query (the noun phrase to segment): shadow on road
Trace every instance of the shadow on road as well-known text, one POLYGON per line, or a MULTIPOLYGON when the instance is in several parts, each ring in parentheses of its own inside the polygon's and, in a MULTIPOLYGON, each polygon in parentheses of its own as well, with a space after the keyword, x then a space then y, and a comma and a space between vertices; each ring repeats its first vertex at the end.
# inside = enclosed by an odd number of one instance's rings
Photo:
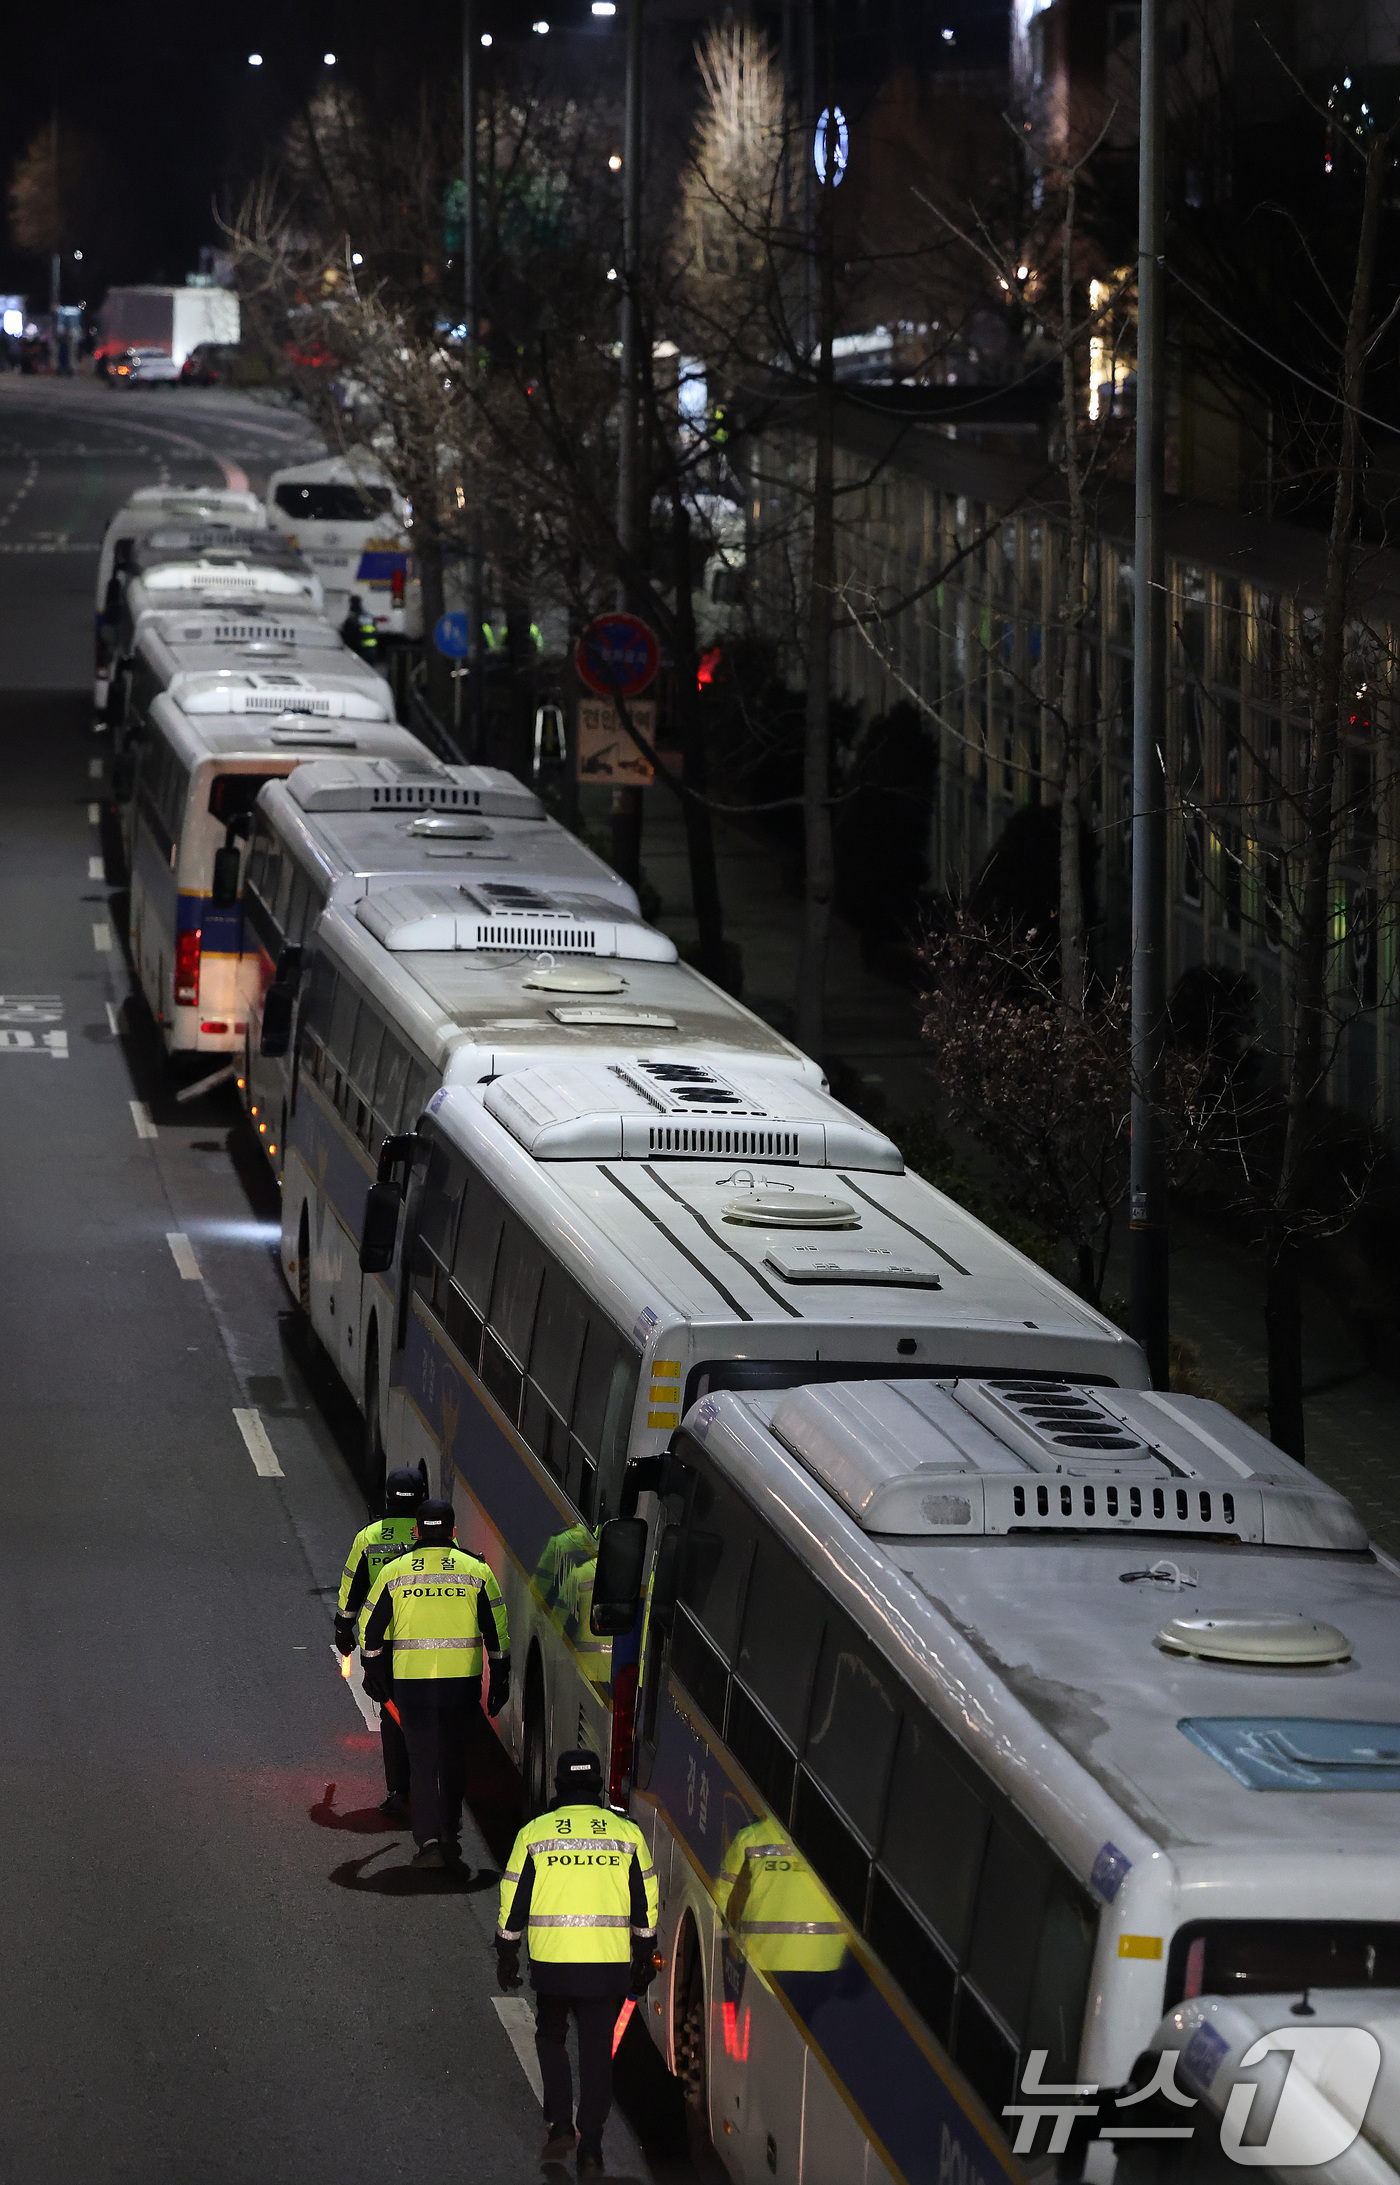
POLYGON ((409 1826, 407 1821, 395 1822, 386 1818, 376 1806, 355 1809, 342 1813, 335 1812, 334 1799, 337 1785, 333 1782, 327 1784, 322 1800, 308 1808, 309 1819, 319 1827, 356 1834, 387 1836, 401 1835, 409 1826))
POLYGON ((500 1874, 492 1869, 472 1870, 463 1863, 439 1869, 415 1869, 408 1864, 389 1867, 372 1874, 367 1871, 371 1862, 397 1846, 389 1844, 332 1869, 328 1878, 339 1887, 358 1893, 371 1893, 397 1897, 457 1895, 487 1893, 499 1885, 500 1874))

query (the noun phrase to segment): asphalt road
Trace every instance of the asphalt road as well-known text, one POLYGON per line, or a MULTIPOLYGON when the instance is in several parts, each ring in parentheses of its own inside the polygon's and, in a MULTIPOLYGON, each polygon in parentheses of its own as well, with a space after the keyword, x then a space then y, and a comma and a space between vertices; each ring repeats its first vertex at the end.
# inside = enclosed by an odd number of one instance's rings
MULTIPOLYGON (((540 2113, 494 1998, 494 1873, 515 1821, 515 1780, 489 1733, 474 1760, 468 1886, 408 1870, 411 1840, 381 1823, 378 1743, 336 1670, 330 1616, 344 1551, 367 1512, 356 1474, 358 1422, 309 1345, 277 1271, 276 1195, 228 1089, 180 1107, 123 955, 125 901, 105 878, 101 817, 105 741, 90 722, 91 622, 96 546, 107 518, 134 487, 160 479, 252 482, 309 447, 290 414, 219 393, 133 391, 0 377, 0 1304, 7 1427, 0 1484, 8 1621, 9 1762, 0 1776, 4 1977, 0 1981, 0 2185, 337 2182, 457 2175, 481 2185, 539 2177, 540 2113), (257 1412, 282 1471, 256 1470, 235 1413, 257 1412)), ((634 2026, 619 2056, 621 2095, 606 2145, 613 2177, 688 2179, 672 2084, 634 2026)))

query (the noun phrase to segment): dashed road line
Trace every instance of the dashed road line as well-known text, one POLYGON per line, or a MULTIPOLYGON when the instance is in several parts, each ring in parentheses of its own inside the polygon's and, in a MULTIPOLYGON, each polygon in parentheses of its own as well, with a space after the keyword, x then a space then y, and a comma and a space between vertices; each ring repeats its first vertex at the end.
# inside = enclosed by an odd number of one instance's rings
MULTIPOLYGON (((104 771, 104 761, 100 758, 94 758, 89 761, 88 776, 90 780, 102 780, 104 771)), ((96 808, 90 806, 90 816, 96 808)))
POLYGON ((498 2017, 538 2102, 543 2103, 543 2088, 535 2042, 535 2017, 530 2005, 523 1997, 498 1996, 491 1998, 498 2017))
POLYGON ((104 1002, 110 1033, 113 1038, 119 1038, 122 1031, 119 1006, 108 1000, 104 1002))
POLYGON ((157 1136, 157 1128, 147 1103, 133 1099, 128 1103, 138 1138, 154 1140, 157 1136))
POLYGON ((101 815, 101 808, 98 802, 90 802, 87 807, 88 821, 90 825, 100 825, 101 815))
POLYGON ((105 862, 102 856, 89 856, 88 865, 88 876, 90 880, 105 880, 105 862))
POLYGON ((258 1476, 280 1478, 285 1476, 257 1409, 234 1407, 233 1416, 258 1476))
POLYGON ((111 953, 112 935, 110 925, 104 922, 92 926, 93 946, 98 953, 111 953))
POLYGON ((166 1240, 181 1278, 186 1281, 203 1281, 203 1276, 194 1252, 187 1235, 180 1232, 167 1232, 166 1240))

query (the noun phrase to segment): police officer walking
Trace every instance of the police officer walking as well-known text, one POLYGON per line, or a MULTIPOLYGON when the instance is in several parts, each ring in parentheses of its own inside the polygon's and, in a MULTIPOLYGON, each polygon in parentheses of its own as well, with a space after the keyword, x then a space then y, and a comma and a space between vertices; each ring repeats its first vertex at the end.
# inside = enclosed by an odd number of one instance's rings
POLYGON ((371 1697, 388 1689, 385 1672, 391 1671, 393 1696, 399 1712, 408 1753, 415 1867, 440 1868, 460 1858, 460 1830, 469 1736, 479 1704, 483 1654, 490 1663, 487 1709, 494 1718, 508 1700, 510 1664, 506 1611, 495 1575, 483 1559, 456 1546, 452 1504, 426 1499, 417 1510, 414 1546, 382 1569, 371 1590, 365 1613, 362 1651, 371 1697))
POLYGON ((348 648, 365 658, 373 658, 378 652, 378 633, 374 617, 364 611, 360 594, 350 594, 347 614, 339 627, 339 634, 348 648))
POLYGON ((645 1838, 636 1823, 601 1807, 601 1768, 595 1753, 576 1751, 561 1755, 556 1770, 556 1801, 548 1812, 520 1829, 502 1879, 496 1944, 498 1985, 506 1992, 521 1986, 519 1956, 522 1937, 528 1938, 532 1982, 537 1998, 536 2046, 542 2075, 547 2139, 541 2160, 562 2161, 575 2145, 572 2083, 565 2037, 571 2010, 578 2027, 580 2084, 577 2120, 577 2167, 580 2177, 602 2175, 602 2133, 612 2100, 612 2042, 620 1997, 643 1994, 653 1976, 658 1902, 657 1879, 645 1838))
MULTIPOLYGON (((360 1614, 383 1567, 400 1557, 415 1540, 415 1515, 427 1494, 426 1466, 417 1471, 401 1468, 389 1473, 385 1483, 385 1515, 362 1529, 352 1543, 340 1585, 335 1623, 335 1642, 342 1656, 348 1656, 354 1649, 360 1614)), ((402 1731, 386 1705, 381 1705, 380 1733, 387 1794, 379 1809, 389 1819, 402 1821, 408 1818, 409 1769, 408 1754, 402 1731)))

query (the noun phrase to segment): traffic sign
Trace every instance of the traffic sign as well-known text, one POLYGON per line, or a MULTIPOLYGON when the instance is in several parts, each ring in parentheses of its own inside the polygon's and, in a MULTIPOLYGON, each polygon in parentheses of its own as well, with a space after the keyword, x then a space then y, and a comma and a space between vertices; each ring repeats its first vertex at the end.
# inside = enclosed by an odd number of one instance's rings
POLYGON ((654 680, 660 663, 660 644, 655 632, 639 617, 626 613, 608 613, 595 618, 578 640, 575 653, 577 671, 583 684, 599 697, 629 699, 641 695, 654 680))
POLYGON ((467 657, 471 650, 469 618, 465 612, 453 611, 440 616, 434 627, 433 638, 437 650, 446 657, 459 660, 467 657))

